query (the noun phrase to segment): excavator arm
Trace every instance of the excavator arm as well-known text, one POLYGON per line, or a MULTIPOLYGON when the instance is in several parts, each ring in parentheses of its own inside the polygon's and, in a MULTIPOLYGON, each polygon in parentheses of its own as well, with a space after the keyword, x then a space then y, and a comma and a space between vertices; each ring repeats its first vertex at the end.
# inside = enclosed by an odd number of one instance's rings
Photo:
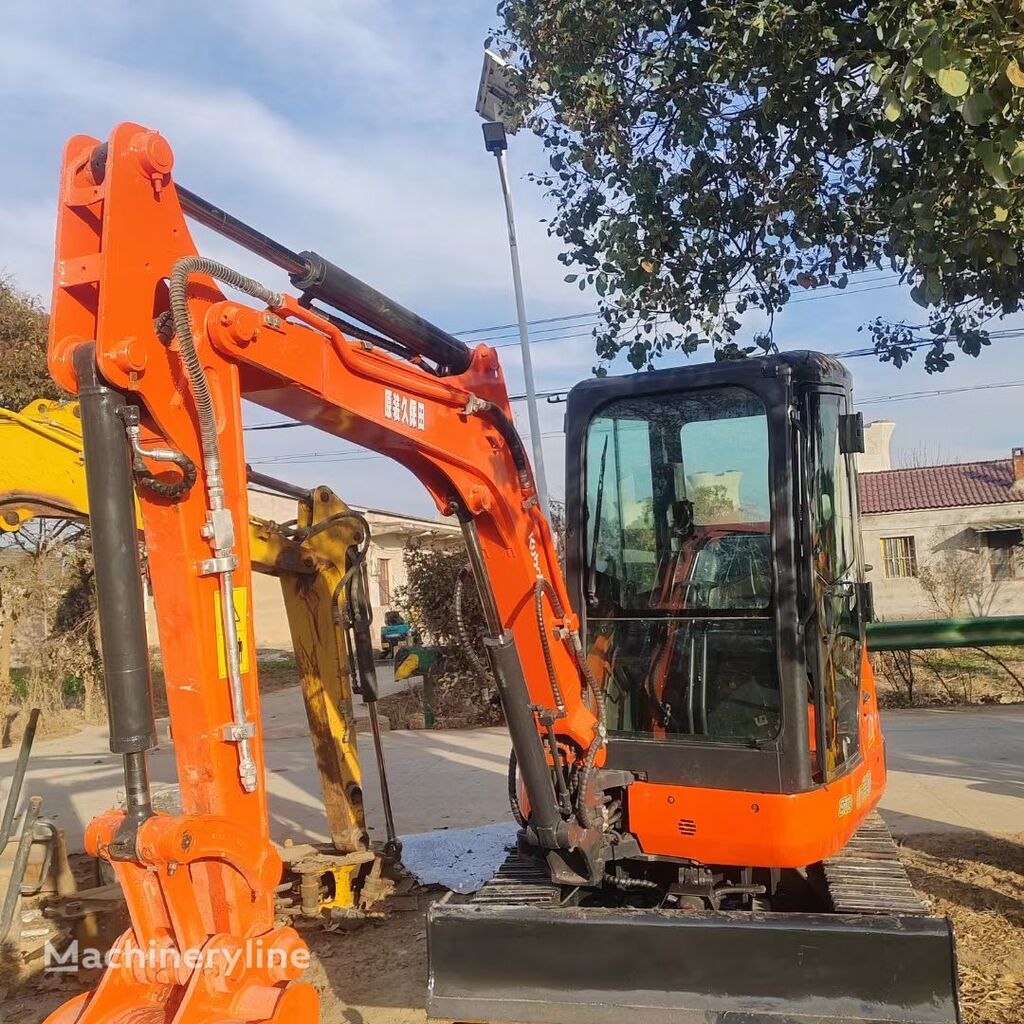
MULTIPOLYGON (((370 901, 372 893, 362 891, 365 879, 380 874, 374 869, 379 858, 369 843, 363 805, 363 786, 356 734, 352 682, 344 621, 346 589, 342 586, 353 554, 366 545, 369 528, 325 485, 307 491, 250 471, 250 483, 297 499, 297 513, 292 527, 250 514, 248 528, 253 570, 280 580, 323 796, 327 828, 335 852, 328 854, 299 847, 293 866, 299 877, 330 874, 329 895, 304 911, 343 910, 370 901)), ((79 402, 35 400, 19 412, 0 409, 0 438, 5 456, 0 462, 0 530, 12 533, 36 516, 88 520, 89 514, 79 402)), ((389 839, 394 828, 389 819, 389 839)))
MULTIPOLYGON (((294 253, 174 183, 172 150, 157 132, 122 123, 106 143, 81 135, 68 141, 62 171, 49 360, 54 379, 81 398, 112 747, 124 755, 128 810, 96 819, 86 837, 92 851, 111 861, 128 898, 133 928, 120 940, 119 953, 157 947, 179 966, 185 950, 233 950, 246 957, 264 950, 261 964, 230 975, 216 965, 109 969, 95 992, 59 1010, 53 1022, 127 1020, 137 1012, 189 1024, 202 1020, 315 1020, 316 993, 298 980, 303 942, 292 929, 275 927, 272 901, 281 866, 269 836, 256 665, 240 653, 252 649, 250 536, 241 527, 248 519, 240 400, 247 400, 395 459, 421 479, 442 513, 459 517, 490 634, 487 644, 526 795, 521 811, 525 839, 546 852, 556 881, 599 885, 606 851, 599 770, 604 758, 603 712, 598 687, 584 656, 548 523, 541 512, 525 450, 514 428, 500 365, 492 347, 470 348, 395 304, 314 253, 294 253), (145 652, 137 640, 138 571, 129 543, 131 486, 126 431, 137 459, 164 487, 140 486, 139 497, 158 621, 183 807, 179 816, 154 815, 148 796, 146 752, 153 744, 145 652), (278 291, 196 254, 186 214, 287 271, 299 297, 278 291)), ((374 673, 368 644, 355 645, 361 676, 374 673)))

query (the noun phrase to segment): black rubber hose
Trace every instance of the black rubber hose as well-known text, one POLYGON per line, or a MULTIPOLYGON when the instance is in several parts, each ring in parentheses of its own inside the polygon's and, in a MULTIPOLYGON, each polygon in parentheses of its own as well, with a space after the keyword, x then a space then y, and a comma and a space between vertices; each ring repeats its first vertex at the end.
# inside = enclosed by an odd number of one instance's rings
POLYGON ((558 682, 553 663, 543 610, 543 597, 546 592, 549 596, 553 610, 558 618, 563 618, 564 612, 552 585, 546 578, 538 578, 535 585, 535 606, 537 623, 546 667, 548 673, 550 686, 555 700, 558 717, 565 717, 566 713, 564 698, 558 682))
POLYGON ((328 529, 332 526, 342 521, 351 520, 359 524, 362 535, 356 548, 358 559, 364 558, 369 548, 371 537, 371 532, 368 522, 363 514, 350 509, 346 511, 334 514, 314 525, 297 531, 296 538, 300 541, 304 541, 328 529))
POLYGON ((177 453, 177 458, 170 460, 181 469, 182 475, 177 480, 163 481, 150 471, 141 456, 136 455, 133 460, 133 470, 135 478, 139 485, 162 497, 172 500, 180 499, 190 491, 197 478, 196 465, 183 453, 177 453))
POLYGON ((521 828, 528 828, 528 822, 522 811, 518 798, 517 777, 517 762, 515 750, 511 749, 509 759, 507 780, 508 784, 508 795, 510 806, 514 819, 521 828))
POLYGON ((269 307, 280 307, 282 300, 281 295, 219 262, 199 256, 181 258, 173 265, 169 288, 170 308, 183 359, 197 408, 200 425, 200 438, 207 471, 217 477, 215 487, 220 488, 220 457, 215 416, 210 389, 196 349, 187 299, 188 279, 195 274, 204 274, 262 301, 269 307))
MULTIPOLYGON (((603 748, 606 728, 606 713, 599 685, 578 645, 578 640, 569 640, 570 650, 587 687, 594 699, 596 707, 595 713, 598 720, 598 734, 588 749, 578 783, 576 813, 580 823, 584 828, 595 827, 602 822, 599 814, 590 812, 585 803, 585 796, 596 762, 599 751, 603 748)), ((553 587, 547 579, 539 578, 535 585, 536 612, 546 666, 559 711, 565 713, 564 703, 554 669, 543 619, 542 597, 545 592, 549 595, 554 613, 559 618, 564 617, 564 610, 553 587)))
POLYGON ((468 658, 480 676, 486 678, 488 671, 473 649, 473 640, 466 625, 462 606, 465 579, 472 575, 472 569, 468 563, 460 571, 456 580, 454 596, 455 617, 458 636, 468 658))
POLYGON ((514 424, 501 407, 489 401, 474 397, 475 404, 473 411, 478 414, 484 414, 493 424, 499 432, 508 447, 518 474, 521 486, 532 487, 532 474, 528 457, 525 447, 514 424))
POLYGON ((603 875, 605 883, 626 891, 633 890, 656 891, 661 891, 661 887, 655 882, 647 879, 631 878, 621 878, 607 872, 603 875))

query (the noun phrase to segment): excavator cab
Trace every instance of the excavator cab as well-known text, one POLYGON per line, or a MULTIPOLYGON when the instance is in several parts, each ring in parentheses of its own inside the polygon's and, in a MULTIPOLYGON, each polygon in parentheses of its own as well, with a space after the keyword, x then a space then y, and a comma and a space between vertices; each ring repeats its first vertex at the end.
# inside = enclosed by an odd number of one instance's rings
MULTIPOLYGON (((589 381, 572 390, 568 410, 568 519, 576 525, 569 547, 568 577, 591 651, 601 650, 604 698, 609 732, 608 767, 624 769, 651 784, 796 796, 848 775, 869 762, 881 736, 862 735, 862 722, 877 716, 873 688, 862 680, 864 625, 870 605, 862 579, 854 458, 862 437, 852 405, 849 375, 836 360, 817 353, 790 353, 780 356, 589 381)), ((680 839, 645 829, 640 845, 713 862, 722 859, 718 850, 705 857, 671 820, 680 839)), ((858 825, 882 792, 885 766, 881 763, 857 781, 864 790, 844 818, 858 825)), ((807 854, 763 847, 754 863, 794 868, 807 854)))

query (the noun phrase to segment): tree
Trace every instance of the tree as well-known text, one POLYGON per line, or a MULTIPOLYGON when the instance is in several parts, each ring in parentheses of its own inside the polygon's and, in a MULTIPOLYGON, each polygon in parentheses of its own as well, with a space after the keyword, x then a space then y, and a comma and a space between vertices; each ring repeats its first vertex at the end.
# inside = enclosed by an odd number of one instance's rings
POLYGON ((501 721, 500 706, 482 640, 487 631, 474 580, 469 570, 468 555, 462 544, 455 548, 414 541, 407 546, 404 555, 407 583, 396 592, 395 600, 418 629, 425 641, 441 649, 441 658, 431 681, 431 703, 438 720, 493 724, 501 721), (461 602, 458 608, 455 596, 461 584, 461 602))
POLYGON ((49 375, 46 363, 46 350, 49 318, 38 299, 20 290, 8 279, 0 279, 0 407, 18 411, 35 399, 43 398, 58 399, 66 397, 49 375))
POLYGON ((634 368, 650 365, 663 351, 711 343, 722 358, 773 347, 773 318, 795 294, 807 289, 845 289, 857 272, 887 268, 897 273, 923 311, 921 322, 872 321, 866 325, 880 358, 901 365, 921 346, 929 372, 944 370, 957 351, 976 356, 989 341, 988 320, 1021 310, 1020 239, 1024 221, 1024 72, 1017 60, 1024 49, 1024 12, 1016 0, 650 0, 611 4, 601 0, 500 0, 498 46, 519 70, 518 116, 540 137, 549 154, 550 171, 535 176, 557 202, 549 230, 564 241, 563 263, 580 268, 565 279, 595 287, 601 320, 594 333, 601 360, 625 350, 634 368), (766 325, 749 347, 738 342, 744 314, 758 310, 766 325))
POLYGON ((1000 583, 991 578, 988 562, 982 550, 967 549, 955 546, 948 533, 938 541, 934 548, 936 552, 919 567, 919 582, 935 613, 943 618, 980 617, 991 615, 994 604, 999 595, 1000 583))

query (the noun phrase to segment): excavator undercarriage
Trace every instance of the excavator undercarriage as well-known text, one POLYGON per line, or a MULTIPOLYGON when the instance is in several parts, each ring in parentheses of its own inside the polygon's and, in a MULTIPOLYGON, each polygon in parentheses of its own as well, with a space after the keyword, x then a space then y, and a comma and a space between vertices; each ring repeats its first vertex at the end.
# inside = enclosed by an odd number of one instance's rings
POLYGON ((938 1024, 959 1020, 953 929, 947 919, 934 917, 913 891, 888 830, 876 813, 868 818, 845 849, 805 878, 792 873, 780 880, 774 900, 757 897, 758 910, 729 909, 729 896, 715 898, 711 880, 696 898, 697 886, 683 883, 695 906, 668 909, 661 894, 673 886, 651 890, 646 899, 623 895, 618 905, 558 886, 535 858, 515 851, 492 880, 464 902, 450 895, 429 909, 430 971, 427 1008, 433 1017, 463 1021, 505 1021, 617 1024, 630 1012, 643 1021, 732 1024, 736 1022, 938 1024))

